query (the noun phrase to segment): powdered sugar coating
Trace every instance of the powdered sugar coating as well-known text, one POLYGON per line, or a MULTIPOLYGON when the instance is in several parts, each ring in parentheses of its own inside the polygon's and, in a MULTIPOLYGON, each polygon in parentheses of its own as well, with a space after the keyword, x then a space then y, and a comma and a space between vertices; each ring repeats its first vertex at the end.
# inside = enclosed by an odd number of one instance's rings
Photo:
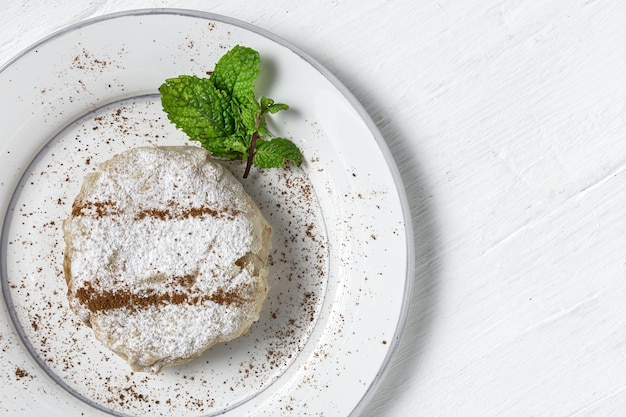
POLYGON ((88 175, 73 205, 72 214, 64 223, 66 245, 65 268, 70 306, 84 322, 92 326, 95 336, 104 344, 122 356, 137 370, 158 371, 164 366, 186 361, 198 356, 211 345, 241 336, 257 320, 267 293, 267 259, 271 229, 254 203, 231 174, 209 159, 206 151, 195 146, 135 148, 103 163, 95 173, 88 175))

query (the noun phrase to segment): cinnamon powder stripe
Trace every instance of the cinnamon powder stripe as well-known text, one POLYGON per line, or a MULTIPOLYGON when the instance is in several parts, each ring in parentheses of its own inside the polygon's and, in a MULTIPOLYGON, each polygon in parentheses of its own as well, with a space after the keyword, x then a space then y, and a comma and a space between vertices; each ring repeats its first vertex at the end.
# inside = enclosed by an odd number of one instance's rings
POLYGON ((224 218, 231 219, 242 213, 241 211, 234 209, 217 210, 206 206, 202 206, 198 207, 193 207, 179 211, 174 211, 167 209, 161 209, 153 208, 141 210, 136 215, 134 219, 141 220, 147 217, 156 218, 161 220, 197 218, 207 215, 216 218, 224 218))
POLYGON ((112 291, 108 290, 100 291, 94 289, 91 283, 86 283, 86 285, 75 291, 75 296, 87 309, 93 313, 100 311, 106 311, 115 309, 126 308, 133 312, 150 306, 170 304, 198 304, 207 301, 211 301, 224 306, 232 305, 239 306, 250 300, 241 295, 241 287, 236 287, 234 290, 226 291, 220 288, 215 292, 211 294, 197 294, 186 292, 156 293, 151 288, 142 294, 132 292, 125 290, 120 290, 112 291))
MULTIPOLYGON (((153 218, 162 220, 177 219, 199 218, 208 215, 215 218, 219 218, 232 219, 241 214, 241 211, 233 208, 229 209, 217 209, 205 206, 191 207, 186 209, 176 210, 155 208, 143 209, 136 213, 135 220, 142 220, 146 218, 153 218)), ((121 215, 123 212, 114 201, 85 201, 80 204, 75 202, 72 208, 72 216, 77 217, 86 216, 92 213, 98 218, 114 215, 121 215)))
POLYGON ((116 203, 113 201, 83 201, 82 204, 78 204, 78 200, 73 203, 71 215, 75 217, 83 216, 87 215, 86 211, 93 211, 97 218, 101 218, 105 216, 122 214, 122 210, 118 208, 116 203))

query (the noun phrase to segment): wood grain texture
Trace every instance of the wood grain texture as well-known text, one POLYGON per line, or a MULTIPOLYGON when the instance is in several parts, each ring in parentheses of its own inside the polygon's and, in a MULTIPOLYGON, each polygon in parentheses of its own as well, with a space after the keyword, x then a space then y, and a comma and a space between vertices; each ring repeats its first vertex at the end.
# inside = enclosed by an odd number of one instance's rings
POLYGON ((398 165, 408 195, 415 231, 416 259, 415 286, 406 330, 388 375, 362 416, 556 416, 571 417, 623 415, 626 404, 626 257, 626 48, 625 3, 615 0, 500 0, 472 1, 422 0, 317 0, 298 3, 282 0, 237 2, 199 1, 97 0, 86 2, 5 1, 0 20, 0 64, 49 33, 81 20, 106 13, 144 7, 170 7, 196 9, 227 15, 256 25, 286 39, 330 69, 358 98, 381 130, 398 165))

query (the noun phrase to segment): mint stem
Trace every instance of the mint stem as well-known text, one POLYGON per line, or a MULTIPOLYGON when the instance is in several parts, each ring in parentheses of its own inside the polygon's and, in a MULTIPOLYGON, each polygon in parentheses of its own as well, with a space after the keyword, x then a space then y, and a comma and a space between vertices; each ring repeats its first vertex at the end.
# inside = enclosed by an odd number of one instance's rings
POLYGON ((256 145, 256 142, 259 136, 258 129, 257 131, 256 129, 251 138, 250 146, 245 170, 243 176, 244 179, 248 177, 251 167, 253 163, 254 154, 254 150, 256 145))
POLYGON ((244 179, 248 177, 253 162, 256 144, 256 142, 259 137, 259 133, 258 131, 262 120, 265 114, 268 110, 268 107, 262 107, 260 112, 257 116, 255 122, 255 130, 252 135, 250 145, 248 150, 248 154, 246 166, 243 176, 244 179))

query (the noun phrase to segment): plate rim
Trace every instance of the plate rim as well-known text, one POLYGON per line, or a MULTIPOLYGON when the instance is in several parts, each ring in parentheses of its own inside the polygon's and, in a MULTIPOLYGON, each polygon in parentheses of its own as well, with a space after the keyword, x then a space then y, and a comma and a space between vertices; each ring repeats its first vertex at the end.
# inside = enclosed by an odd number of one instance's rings
MULTIPOLYGON (((415 243, 412 216, 405 185, 396 162, 388 145, 378 127, 365 108, 352 92, 329 70, 314 58, 284 38, 253 24, 228 16, 206 11, 182 8, 137 8, 108 13, 85 19, 65 26, 32 43, 0 66, 0 75, 24 56, 44 44, 68 32, 105 21, 123 17, 153 15, 171 15, 197 18, 229 24, 252 32, 288 49, 320 73, 347 101, 364 123, 374 139, 391 175, 402 212, 404 235, 406 243, 405 250, 405 265, 406 275, 404 279, 402 302, 391 343, 375 375, 358 402, 348 416, 356 416, 365 409, 374 395, 378 391, 388 372, 390 363, 396 354, 409 317, 411 297, 413 293, 415 270, 415 243)), ((6 306, 6 298, 3 293, 2 302, 6 306)))

